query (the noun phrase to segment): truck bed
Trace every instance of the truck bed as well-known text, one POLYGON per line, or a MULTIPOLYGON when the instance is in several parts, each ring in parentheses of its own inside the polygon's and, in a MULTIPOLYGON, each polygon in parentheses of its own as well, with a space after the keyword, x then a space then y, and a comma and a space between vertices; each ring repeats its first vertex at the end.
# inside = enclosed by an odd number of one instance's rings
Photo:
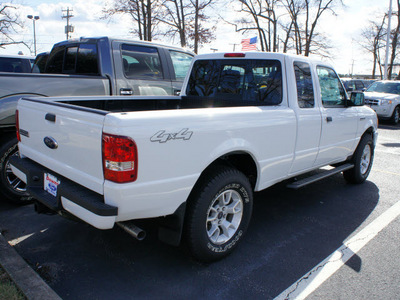
MULTIPOLYGON (((219 107, 255 106, 258 104, 254 101, 246 101, 227 98, 215 98, 195 96, 156 96, 152 97, 148 96, 140 97, 142 96, 129 97, 123 96, 115 97, 85 97, 85 101, 80 97, 71 97, 65 98, 61 97, 56 101, 52 103, 53 105, 60 106, 66 105, 66 107, 73 108, 80 110, 85 108, 102 111, 103 113, 112 112, 116 113, 121 112, 151 111, 156 110, 196 109, 204 108, 219 107)), ((52 104, 45 98, 24 98, 24 100, 52 104)))

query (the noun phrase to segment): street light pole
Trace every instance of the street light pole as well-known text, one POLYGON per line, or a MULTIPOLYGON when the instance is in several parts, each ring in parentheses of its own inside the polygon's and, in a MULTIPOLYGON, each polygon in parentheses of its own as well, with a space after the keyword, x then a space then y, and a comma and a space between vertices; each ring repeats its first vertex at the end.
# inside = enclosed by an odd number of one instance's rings
POLYGON ((35 22, 41 18, 38 16, 28 15, 27 17, 28 19, 32 19, 33 23, 33 27, 34 39, 34 52, 35 56, 37 55, 36 44, 36 37, 35 22))
MULTIPOLYGON (((391 28, 391 24, 392 6, 392 0, 390 0, 389 10, 388 15, 388 25, 386 43, 386 55, 385 59, 384 76, 384 80, 387 80, 388 74, 388 68, 389 50, 390 34, 391 28)), ((389 79, 391 79, 390 77, 389 79)))

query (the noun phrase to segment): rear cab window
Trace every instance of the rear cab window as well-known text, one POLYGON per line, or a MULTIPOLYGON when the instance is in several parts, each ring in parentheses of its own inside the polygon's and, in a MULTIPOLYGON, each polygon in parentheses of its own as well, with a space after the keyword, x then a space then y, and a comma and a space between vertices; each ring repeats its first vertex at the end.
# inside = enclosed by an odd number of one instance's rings
POLYGON ((228 59, 224 60, 199 60, 195 62, 189 80, 186 92, 187 96, 214 98, 228 101, 233 106, 250 106, 279 105, 282 101, 282 73, 281 62, 278 60, 267 60, 249 59, 243 60, 228 59))
POLYGON ((164 79, 164 75, 158 51, 158 49, 154 47, 143 46, 124 44, 121 47, 122 59, 124 74, 126 78, 133 79, 146 79, 155 80, 164 79))
POLYGON ((60 46, 52 50, 50 55, 47 60, 45 71, 45 73, 60 74, 95 75, 93 76, 100 75, 98 60, 98 53, 96 44, 74 44, 76 45, 60 46))

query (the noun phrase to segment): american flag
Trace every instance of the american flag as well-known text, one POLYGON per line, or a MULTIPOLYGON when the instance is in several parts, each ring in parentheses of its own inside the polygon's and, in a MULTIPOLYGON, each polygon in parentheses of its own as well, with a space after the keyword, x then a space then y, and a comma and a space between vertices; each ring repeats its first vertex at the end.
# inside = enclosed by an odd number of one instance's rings
POLYGON ((242 51, 249 51, 256 50, 257 37, 252 37, 254 38, 242 39, 241 43, 242 47, 242 51))

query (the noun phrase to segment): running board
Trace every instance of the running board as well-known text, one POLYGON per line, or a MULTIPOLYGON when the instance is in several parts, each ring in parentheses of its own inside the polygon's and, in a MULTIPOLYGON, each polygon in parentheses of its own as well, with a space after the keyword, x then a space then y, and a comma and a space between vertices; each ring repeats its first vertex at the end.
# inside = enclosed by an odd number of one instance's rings
POLYGON ((319 174, 314 175, 304 179, 296 181, 287 185, 287 188, 296 189, 302 188, 303 187, 309 184, 316 182, 320 180, 336 174, 350 169, 354 167, 354 164, 346 163, 348 164, 341 165, 333 169, 324 172, 319 174))

